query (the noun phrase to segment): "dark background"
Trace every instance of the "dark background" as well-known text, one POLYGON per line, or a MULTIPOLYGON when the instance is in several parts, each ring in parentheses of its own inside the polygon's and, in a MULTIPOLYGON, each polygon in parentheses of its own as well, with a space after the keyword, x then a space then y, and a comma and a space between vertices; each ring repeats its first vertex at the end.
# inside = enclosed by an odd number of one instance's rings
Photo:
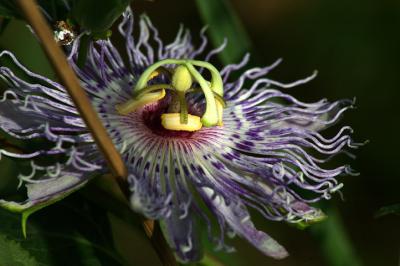
MULTIPOLYGON (((292 81, 307 76, 316 68, 319 72, 318 78, 307 84, 291 90, 292 94, 304 101, 313 101, 325 97, 331 100, 357 97, 357 109, 348 111, 340 125, 351 125, 355 131, 354 138, 359 141, 370 140, 368 144, 357 151, 357 160, 339 158, 340 162, 347 160, 361 175, 354 177, 344 177, 343 202, 337 194, 330 203, 323 206, 341 226, 339 231, 331 230, 332 236, 320 232, 317 224, 314 229, 301 231, 285 224, 266 221, 254 213, 258 227, 269 233, 289 250, 292 256, 282 261, 275 261, 265 257, 245 242, 238 239, 234 242, 238 250, 233 265, 329 265, 330 257, 337 250, 350 243, 349 253, 362 265, 400 265, 400 216, 390 215, 380 218, 374 218, 374 214, 383 206, 400 203, 399 136, 400 56, 400 2, 393 0, 366 1, 322 0, 230 0, 252 42, 252 64, 257 65, 267 65, 281 57, 285 60, 272 74, 273 78, 282 81, 292 81), (341 239, 342 234, 347 241, 329 246, 326 240, 330 237, 341 239)), ((158 28, 163 39, 171 42, 181 22, 191 29, 194 35, 202 28, 203 24, 194 0, 159 0, 153 1, 135 0, 132 6, 136 14, 146 12, 158 28)), ((13 23, 0 39, 0 47, 15 51, 23 62, 38 72, 50 75, 50 69, 28 31, 21 24, 13 23)), ((151 264, 156 263, 148 246, 142 246, 126 237, 128 229, 115 218, 112 223, 117 248, 133 261, 140 263, 150 259, 151 264)), ((55 209, 54 205, 41 215, 54 215, 55 209)), ((329 225, 329 219, 324 226, 329 225)))

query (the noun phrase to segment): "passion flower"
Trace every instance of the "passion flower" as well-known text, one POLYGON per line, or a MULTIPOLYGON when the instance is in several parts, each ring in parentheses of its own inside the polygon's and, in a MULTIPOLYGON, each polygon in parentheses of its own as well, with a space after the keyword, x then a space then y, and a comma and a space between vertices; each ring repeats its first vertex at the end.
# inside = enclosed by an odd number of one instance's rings
MULTIPOLYGON (((168 243, 182 262, 199 260, 202 256, 199 227, 207 228, 210 238, 220 249, 231 250, 225 243, 224 237, 236 234, 246 239, 266 255, 279 259, 287 256, 286 250, 267 234, 255 228, 248 209, 254 209, 270 220, 294 223, 308 223, 321 220, 324 216, 322 212, 308 204, 328 198, 343 186, 336 177, 353 173, 347 165, 326 170, 325 162, 337 154, 358 146, 350 138, 351 128, 346 126, 330 139, 323 136, 319 132, 336 123, 344 111, 352 107, 352 100, 341 100, 331 103, 325 100, 312 103, 304 103, 277 89, 294 87, 307 82, 316 75, 286 85, 265 77, 280 61, 266 67, 248 69, 237 79, 231 79, 231 73, 245 67, 249 57, 245 56, 241 63, 228 65, 219 70, 210 63, 210 57, 222 50, 223 46, 201 57, 205 50, 207 39, 202 31, 202 42, 197 49, 192 42, 189 32, 181 30, 172 44, 164 45, 158 36, 158 32, 147 17, 140 18, 140 35, 138 39, 133 38, 133 13, 128 8, 118 29, 126 41, 127 65, 109 39, 90 43, 87 60, 82 68, 77 66, 79 38, 73 43, 69 59, 114 143, 128 166, 132 208, 149 218, 159 220, 168 243)), ((20 184, 27 187, 27 199, 22 202, 1 200, 1 205, 15 211, 35 210, 49 204, 82 187, 94 174, 107 171, 106 165, 87 128, 64 88, 57 83, 30 71, 20 64, 10 52, 2 52, 1 57, 9 56, 30 80, 19 77, 6 67, 0 67, 0 76, 8 86, 0 103, 0 127, 9 137, 25 140, 44 138, 54 144, 49 148, 29 153, 16 153, 6 149, 0 150, 0 154, 20 160, 31 160, 31 173, 19 175, 20 184), (40 165, 40 159, 44 156, 65 158, 52 165, 40 165)))

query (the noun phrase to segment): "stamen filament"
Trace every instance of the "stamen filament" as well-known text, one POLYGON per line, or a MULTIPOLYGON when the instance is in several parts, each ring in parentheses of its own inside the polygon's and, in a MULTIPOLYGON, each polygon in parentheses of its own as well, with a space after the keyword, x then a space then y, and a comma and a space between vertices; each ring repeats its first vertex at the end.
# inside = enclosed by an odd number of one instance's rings
MULTIPOLYGON (((224 98, 215 92, 213 92, 214 94, 215 99, 219 102, 220 102, 223 107, 225 108, 226 106, 226 102, 224 98)), ((194 88, 189 90, 188 89, 187 93, 198 93, 202 92, 202 89, 200 88, 194 88)))
POLYGON ((137 82, 135 87, 134 88, 134 92, 139 92, 142 90, 146 87, 147 87, 147 83, 153 72, 164 65, 169 64, 181 64, 185 61, 181 60, 171 59, 166 59, 155 63, 147 68, 142 74, 137 82))
POLYGON ((194 60, 190 60, 190 63, 193 65, 205 68, 209 70, 211 74, 211 89, 218 94, 218 95, 223 96, 223 83, 222 78, 218 70, 211 64, 207 62, 200 61, 194 60))
POLYGON ((116 108, 117 112, 122 115, 126 115, 147 104, 152 103, 161 99, 165 97, 166 93, 165 94, 165 89, 162 89, 162 90, 155 92, 145 94, 139 98, 134 98, 125 103, 117 105, 116 108))
POLYGON ((185 64, 189 71, 195 79, 199 84, 205 96, 206 104, 206 109, 201 120, 201 121, 204 125, 208 127, 216 125, 218 122, 218 114, 217 107, 213 92, 209 86, 208 83, 202 76, 194 67, 194 66, 189 63, 185 64))
POLYGON ((132 97, 137 99, 148 93, 149 93, 162 89, 168 90, 172 90, 173 89, 171 85, 167 84, 156 84, 148 86, 147 87, 138 92, 135 92, 132 97))

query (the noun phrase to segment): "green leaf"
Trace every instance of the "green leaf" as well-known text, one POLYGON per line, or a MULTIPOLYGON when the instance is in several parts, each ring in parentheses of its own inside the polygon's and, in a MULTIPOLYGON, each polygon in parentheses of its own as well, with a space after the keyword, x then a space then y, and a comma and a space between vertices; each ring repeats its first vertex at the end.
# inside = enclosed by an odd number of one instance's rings
POLYGON ((43 237, 36 234, 37 230, 37 227, 32 227, 32 237, 28 240, 26 240, 22 237, 20 225, 20 215, 14 214, 0 209, 0 265, 40 265, 50 263, 50 257, 44 252, 47 248, 46 244, 44 241, 43 237), (9 252, 17 252, 22 259, 24 257, 25 263, 8 263, 5 262, 11 258, 4 257, 1 251, 6 252, 5 248, 7 248, 7 245, 9 249, 13 248, 17 251, 6 251, 9 252))
MULTIPOLYGON (((47 199, 43 201, 38 203, 34 203, 28 200, 23 203, 19 203, 11 201, 0 200, 0 207, 4 208, 10 211, 20 213, 22 214, 21 224, 22 226, 22 232, 25 238, 26 236, 26 226, 29 216, 38 211, 59 201, 63 199, 84 186, 88 182, 82 182, 76 186, 71 189, 65 191, 61 193, 55 194, 47 199)), ((36 189, 33 186, 32 189, 36 189)), ((29 192, 30 187, 28 187, 29 192)))
POLYGON ((375 218, 377 218, 391 214, 393 214, 400 215, 400 204, 393 204, 395 205, 391 205, 383 207, 378 210, 375 215, 375 218))
POLYGON ((3 33, 9 24, 10 24, 11 20, 10 18, 2 18, 4 19, 0 20, 0 35, 3 34, 3 33))
POLYGON ((208 253, 206 253, 203 258, 198 264, 200 266, 224 266, 224 264, 215 257, 211 255, 208 253))
POLYGON ((23 238, 20 226, 20 215, 11 213, 4 210, 0 210, 0 265, 50 265, 54 266, 63 265, 68 261, 68 265, 83 265, 87 266, 100 265, 125 265, 125 263, 115 251, 112 245, 113 240, 112 238, 107 215, 100 209, 86 201, 77 194, 55 205, 45 209, 38 214, 32 217, 28 226, 28 235, 27 239, 23 238), (3 246, 7 248, 21 247, 18 251, 19 258, 23 258, 27 262, 36 262, 36 264, 6 263, 5 259, 9 260, 9 257, 2 257, 3 246), (2 236, 7 236, 5 242, 2 236))
POLYGON ((35 266, 40 264, 33 258, 29 252, 25 249, 16 241, 7 239, 7 236, 0 232, 0 265, 4 265, 27 266, 35 266))
POLYGON ((46 12, 51 18, 53 23, 60 20, 66 20, 68 15, 69 11, 65 3, 71 4, 70 2, 72 1, 68 0, 38 0, 38 3, 42 9, 46 11, 46 12))
POLYGON ((232 63, 238 61, 250 48, 250 41, 234 10, 228 1, 224 0, 196 0, 197 5, 202 18, 205 24, 209 26, 208 30, 210 32, 212 43, 216 47, 222 44, 226 37, 228 41, 228 45, 220 55, 223 63, 232 63))
POLYGON ((4 0, 0 0, 0 15, 1 17, 10 18, 15 17, 19 17, 19 13, 18 13, 14 3, 12 2, 14 1, 4 0))
POLYGON ((77 21, 79 25, 90 31, 95 33, 99 33, 107 31, 112 25, 115 21, 123 12, 129 4, 131 0, 72 0, 72 11, 71 11, 73 19, 77 21))
POLYGON ((318 241, 324 255, 327 261, 327 264, 333 266, 338 266, 347 265, 358 266, 362 264, 357 255, 342 223, 340 215, 337 210, 333 208, 329 208, 326 212, 329 218, 320 224, 316 224, 310 227, 310 231, 318 241))
MULTIPOLYGON (((40 5, 41 9, 45 11, 46 17, 52 23, 62 20, 72 19, 73 22, 77 22, 81 27, 98 35, 107 35, 110 28, 117 18, 119 18, 129 4, 131 0, 52 0, 39 0, 38 3, 40 5), (65 4, 66 2, 71 9, 70 11, 65 4)), ((18 7, 13 1, 7 0, 0 0, 0 17, 21 19, 23 17, 19 11, 18 7)))
MULTIPOLYGON (((54 22, 58 20, 62 20, 66 19, 68 11, 67 7, 65 6, 64 1, 58 0, 38 0, 37 2, 46 13, 51 17, 54 22)), ((0 0, 0 17, 11 18, 16 18, 21 19, 22 17, 18 7, 14 1, 6 0, 0 0)), ((66 0, 65 2, 70 2, 70 0, 66 0)))

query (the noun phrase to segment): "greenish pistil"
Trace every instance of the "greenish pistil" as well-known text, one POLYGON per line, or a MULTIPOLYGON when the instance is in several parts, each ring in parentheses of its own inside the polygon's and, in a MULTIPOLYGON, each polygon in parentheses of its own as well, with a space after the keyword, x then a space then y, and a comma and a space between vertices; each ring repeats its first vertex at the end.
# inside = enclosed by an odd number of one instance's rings
POLYGON ((209 63, 201 61, 192 60, 165 59, 150 66, 142 73, 133 90, 134 104, 127 103, 117 106, 117 110, 122 114, 131 112, 143 105, 154 99, 154 102, 160 99, 162 93, 154 93, 163 90, 171 90, 172 100, 168 112, 172 114, 168 116, 163 116, 167 119, 174 119, 173 125, 167 121, 163 121, 163 125, 169 128, 177 128, 174 130, 184 130, 199 129, 203 125, 207 127, 222 125, 222 109, 226 106, 223 97, 223 81, 217 69, 209 63), (186 94, 190 92, 201 92, 205 95, 206 109, 200 120, 202 124, 198 125, 197 119, 188 119, 189 115, 186 99, 186 94), (171 77, 171 84, 160 84, 148 85, 148 81, 160 73, 168 73, 171 77), (195 67, 200 67, 208 70, 211 74, 211 80, 207 81, 195 67), (166 65, 178 65, 171 71, 164 67, 166 65), (182 127, 176 124, 176 119, 174 113, 180 117, 179 121, 182 127), (196 89, 192 88, 194 81, 199 84, 200 88, 196 89), (196 121, 193 127, 186 125, 192 121, 196 121), (133 106, 133 108, 128 107, 133 106))

